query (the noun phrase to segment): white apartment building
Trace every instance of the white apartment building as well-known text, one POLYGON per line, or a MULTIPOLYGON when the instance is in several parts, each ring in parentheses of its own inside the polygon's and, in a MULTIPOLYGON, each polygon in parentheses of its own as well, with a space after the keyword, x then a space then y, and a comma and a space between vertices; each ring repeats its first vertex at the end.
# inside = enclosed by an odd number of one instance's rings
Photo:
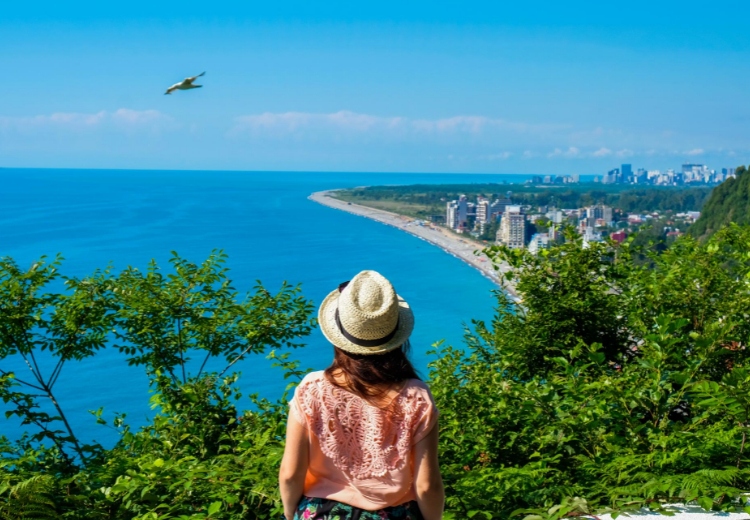
POLYGON ((555 224, 562 224, 565 218, 565 216, 561 210, 552 210, 547 212, 545 216, 552 222, 555 224))
POLYGON ((486 224, 490 219, 491 214, 490 211, 490 203, 488 199, 480 197, 477 202, 476 207, 476 221, 481 224, 486 224))
POLYGON ((594 228, 598 225, 602 225, 609 226, 613 224, 613 210, 611 207, 603 205, 597 205, 591 206, 579 210, 579 215, 580 223, 590 228, 594 228))
POLYGON ((446 224, 448 228, 453 229, 457 229, 459 220, 458 204, 456 200, 447 202, 446 215, 446 224))
POLYGON ((447 202, 446 207, 446 226, 455 230, 459 230, 465 227, 466 224, 469 207, 466 196, 461 195, 459 199, 447 202))
POLYGON ((534 254, 538 254, 541 250, 550 248, 549 247, 550 238, 548 233, 537 233, 531 236, 528 246, 528 251, 534 254))
POLYGON ((602 238, 601 234, 597 232, 592 228, 587 227, 584 231, 583 236, 583 241, 582 248, 588 248, 590 243, 597 242, 601 242, 602 238))
POLYGON ((525 245, 526 223, 526 219, 520 206, 507 206, 501 219, 500 228, 497 235, 497 242, 502 244, 510 248, 523 248, 525 245))

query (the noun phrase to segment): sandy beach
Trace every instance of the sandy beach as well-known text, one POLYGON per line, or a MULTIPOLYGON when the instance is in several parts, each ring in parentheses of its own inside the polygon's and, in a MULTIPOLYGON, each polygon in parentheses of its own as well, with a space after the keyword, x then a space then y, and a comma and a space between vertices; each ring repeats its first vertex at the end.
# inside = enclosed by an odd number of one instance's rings
MULTIPOLYGON (((390 212, 341 201, 329 195, 337 190, 329 190, 310 194, 309 199, 326 206, 377 221, 409 233, 438 247, 444 251, 460 259, 476 269, 499 286, 503 286, 511 296, 516 297, 514 289, 501 282, 498 272, 486 256, 474 254, 483 247, 476 242, 464 238, 442 227, 390 212)), ((504 272, 507 266, 499 266, 500 272, 504 272)))

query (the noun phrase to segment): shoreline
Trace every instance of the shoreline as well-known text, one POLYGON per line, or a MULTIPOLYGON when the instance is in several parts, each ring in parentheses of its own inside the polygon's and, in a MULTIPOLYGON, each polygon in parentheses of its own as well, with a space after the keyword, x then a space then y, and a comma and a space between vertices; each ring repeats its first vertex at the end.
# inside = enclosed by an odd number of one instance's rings
MULTIPOLYGON (((333 189, 311 193, 308 199, 325 206, 352 214, 367 218, 396 228, 419 238, 437 247, 474 268, 500 288, 507 292, 516 302, 519 298, 513 287, 501 280, 497 271, 486 256, 473 254, 483 246, 454 234, 442 227, 427 223, 423 225, 418 224, 416 219, 391 212, 347 202, 331 197, 330 194, 338 190, 333 189)), ((501 265, 498 272, 506 272, 507 265, 501 265)))

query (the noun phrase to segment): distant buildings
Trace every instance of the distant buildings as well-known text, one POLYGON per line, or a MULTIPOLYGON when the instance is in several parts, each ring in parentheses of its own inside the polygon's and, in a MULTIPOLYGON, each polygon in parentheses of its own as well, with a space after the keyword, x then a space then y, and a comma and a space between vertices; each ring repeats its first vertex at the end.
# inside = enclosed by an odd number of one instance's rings
POLYGON ((528 251, 534 254, 538 254, 541 250, 549 248, 550 239, 550 235, 547 233, 535 233, 531 238, 528 245, 528 251))
POLYGON ((620 183, 622 178, 621 179, 620 168, 615 168, 615 169, 608 171, 606 175, 603 176, 601 182, 604 184, 611 184, 620 183))
POLYGON ((706 165, 687 163, 682 165, 681 172, 669 168, 665 171, 640 168, 633 174, 632 164, 622 164, 620 168, 614 168, 601 177, 601 183, 606 184, 644 184, 661 185, 706 184, 719 184, 734 175, 734 168, 723 168, 719 172, 709 169, 706 165))
MULTIPOLYGON (((562 240, 559 230, 577 222, 577 230, 585 246, 593 242, 599 242, 606 236, 621 244, 631 232, 647 221, 660 218, 658 213, 640 215, 623 213, 603 204, 598 204, 576 209, 558 209, 553 206, 522 206, 511 203, 512 192, 508 192, 495 200, 479 195, 475 202, 469 202, 464 194, 446 204, 445 223, 447 227, 459 233, 471 233, 474 237, 486 240, 494 234, 496 242, 511 248, 526 248, 535 254, 562 240), (548 230, 543 228, 535 231, 539 225, 550 226, 548 230)), ((685 163, 678 172, 673 169, 661 170, 633 169, 632 164, 622 164, 620 168, 614 168, 601 178, 603 184, 673 185, 696 183, 718 183, 735 176, 735 168, 724 168, 719 172, 708 169, 705 165, 685 163)), ((558 176, 536 176, 528 182, 542 184, 561 184, 579 182, 579 175, 558 176)), ((698 211, 675 214, 680 223, 690 223, 699 217, 698 211)), ((443 220, 443 216, 435 215, 432 220, 436 223, 443 220)))
POLYGON ((553 175, 539 176, 533 176, 530 181, 526 182, 533 184, 539 184, 548 185, 561 184, 580 183, 580 174, 574 174, 570 175, 557 176, 553 175))
POLYGON ((582 233, 583 239, 583 246, 584 248, 588 247, 590 243, 595 242, 601 242, 602 238, 601 233, 597 232, 594 228, 590 227, 584 228, 582 233))
POLYGON ((496 199, 496 200, 491 203, 490 208, 490 218, 495 217, 504 213, 506 207, 512 205, 510 197, 496 199))
POLYGON ((446 226, 455 230, 461 230, 465 229, 467 225, 468 209, 468 202, 465 195, 461 195, 458 200, 451 201, 447 202, 446 213, 446 226))
POLYGON ((590 206, 579 210, 579 225, 592 228, 596 227, 609 226, 613 225, 613 210, 610 206, 601 205, 590 206))
POLYGON ((483 197, 478 197, 476 205, 476 221, 482 225, 486 224, 490 220, 491 214, 490 205, 491 205, 489 200, 483 197))
POLYGON ((447 202, 446 219, 446 224, 448 228, 453 229, 458 229, 459 225, 458 203, 456 200, 447 202))
POLYGON ((526 219, 521 206, 507 206, 501 220, 500 227, 497 234, 497 242, 513 249, 518 248, 523 248, 525 245, 526 231, 526 219))
POLYGON ((504 212, 506 207, 512 204, 509 197, 497 199, 491 202, 486 197, 478 196, 476 203, 468 201, 465 195, 461 195, 457 200, 448 201, 446 204, 446 211, 445 220, 446 226, 458 232, 470 231, 477 228, 482 232, 485 226, 491 222, 504 212))
POLYGON ((630 164, 622 164, 621 167, 621 174, 623 182, 625 182, 629 183, 633 182, 633 178, 632 165, 630 164))

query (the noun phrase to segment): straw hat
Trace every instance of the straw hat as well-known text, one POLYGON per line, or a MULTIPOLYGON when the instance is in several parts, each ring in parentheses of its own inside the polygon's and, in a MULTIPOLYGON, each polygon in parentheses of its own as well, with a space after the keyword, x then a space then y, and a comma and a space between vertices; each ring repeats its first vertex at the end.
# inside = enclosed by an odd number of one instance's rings
POLYGON ((350 281, 342 284, 325 298, 319 309, 318 320, 324 335, 335 346, 347 352, 357 354, 383 354, 399 347, 406 342, 413 329, 414 323, 413 314, 407 302, 397 295, 392 285, 385 277, 374 271, 362 271, 350 281))

